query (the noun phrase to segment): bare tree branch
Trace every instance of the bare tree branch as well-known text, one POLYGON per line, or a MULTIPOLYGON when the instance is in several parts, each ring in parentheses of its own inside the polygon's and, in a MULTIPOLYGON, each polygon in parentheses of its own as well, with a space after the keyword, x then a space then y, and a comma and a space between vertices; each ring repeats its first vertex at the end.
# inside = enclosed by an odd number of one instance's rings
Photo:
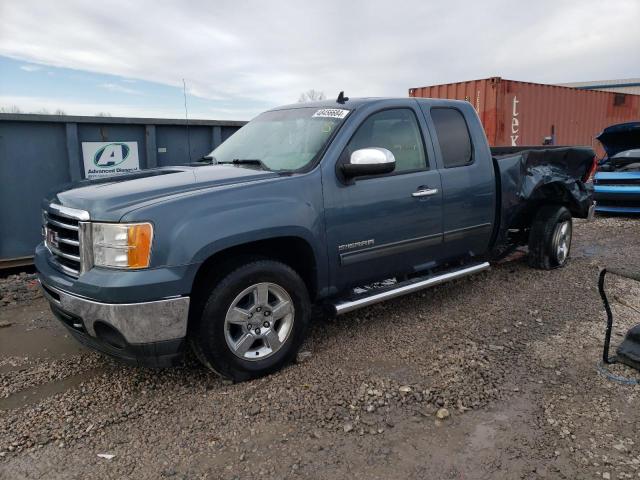
POLYGON ((12 114, 19 113, 23 113, 19 107, 15 105, 10 105, 12 106, 1 106, 0 109, 0 113, 14 113, 12 114))
POLYGON ((308 102, 321 101, 326 99, 324 92, 313 89, 310 89, 305 92, 301 93, 301 94, 298 100, 299 103, 304 103, 308 102))

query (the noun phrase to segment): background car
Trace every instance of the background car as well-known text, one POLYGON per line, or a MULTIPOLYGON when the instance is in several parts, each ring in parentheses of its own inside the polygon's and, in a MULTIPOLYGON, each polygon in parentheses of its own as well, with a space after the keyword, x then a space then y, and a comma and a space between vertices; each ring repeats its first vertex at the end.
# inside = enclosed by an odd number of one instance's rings
POLYGON ((606 155, 601 161, 594 179, 594 186, 597 212, 623 213, 640 213, 640 121, 613 125, 608 127, 597 137, 606 151, 606 155))

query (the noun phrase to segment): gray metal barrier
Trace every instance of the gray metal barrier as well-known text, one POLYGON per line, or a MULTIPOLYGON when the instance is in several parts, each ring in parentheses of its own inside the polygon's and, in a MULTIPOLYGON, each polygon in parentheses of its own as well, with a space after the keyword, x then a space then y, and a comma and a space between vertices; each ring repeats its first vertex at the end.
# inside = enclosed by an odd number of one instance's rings
POLYGON ((85 159, 88 149, 100 144, 88 142, 125 142, 136 149, 137 163, 140 169, 183 164, 198 160, 229 137, 246 122, 238 121, 190 120, 187 130, 186 120, 141 118, 65 116, 25 114, 0 114, 0 268, 30 263, 33 250, 40 240, 41 200, 51 191, 67 183, 85 178, 85 159))

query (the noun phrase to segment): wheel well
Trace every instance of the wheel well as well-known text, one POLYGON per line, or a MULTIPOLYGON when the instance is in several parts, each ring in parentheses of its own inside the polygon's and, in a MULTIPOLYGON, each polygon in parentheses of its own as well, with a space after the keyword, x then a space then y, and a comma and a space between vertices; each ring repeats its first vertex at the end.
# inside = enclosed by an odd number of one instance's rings
POLYGON ((231 247, 217 252, 205 260, 196 273, 192 289, 192 297, 199 298, 201 293, 210 285, 220 280, 228 273, 242 263, 258 258, 267 258, 279 261, 288 265, 298 273, 305 283, 309 293, 309 297, 313 300, 317 292, 317 270, 314 253, 310 245, 303 239, 299 237, 278 237, 269 239, 256 241, 231 247))
POLYGON ((573 215, 579 214, 579 205, 575 198, 565 183, 554 182, 542 186, 533 193, 539 200, 541 204, 552 204, 567 207, 573 215))
POLYGON ((516 226, 519 228, 529 228, 535 216, 539 209, 546 205, 564 206, 571 212, 572 216, 577 217, 581 215, 580 206, 567 187, 563 184, 555 182, 543 185, 535 190, 529 197, 526 208, 518 214, 518 220, 516 226))

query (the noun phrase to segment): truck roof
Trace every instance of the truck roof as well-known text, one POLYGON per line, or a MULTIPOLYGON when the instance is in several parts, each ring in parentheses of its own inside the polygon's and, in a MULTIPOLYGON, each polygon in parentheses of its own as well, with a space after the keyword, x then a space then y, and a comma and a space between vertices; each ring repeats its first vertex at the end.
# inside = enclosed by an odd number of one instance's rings
POLYGON ((358 98, 350 98, 343 103, 338 103, 335 99, 312 102, 295 103, 276 107, 269 110, 271 111, 298 108, 340 108, 353 110, 363 106, 374 104, 395 103, 405 103, 408 105, 415 105, 416 102, 425 104, 432 103, 457 105, 455 104, 467 104, 468 102, 460 100, 439 99, 408 97, 360 97, 358 98))

